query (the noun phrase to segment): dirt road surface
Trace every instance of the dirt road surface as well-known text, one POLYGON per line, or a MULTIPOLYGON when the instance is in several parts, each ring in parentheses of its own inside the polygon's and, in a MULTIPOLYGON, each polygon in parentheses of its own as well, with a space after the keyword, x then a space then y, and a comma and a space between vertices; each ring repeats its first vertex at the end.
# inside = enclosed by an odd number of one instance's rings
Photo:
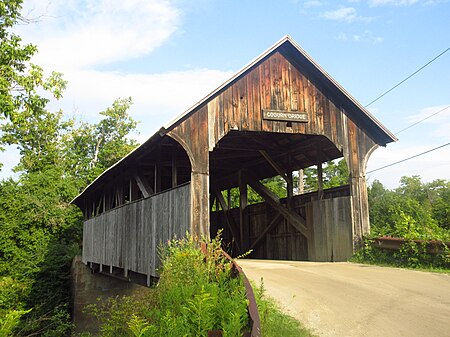
POLYGON ((238 261, 248 278, 259 284, 262 277, 268 294, 277 300, 287 312, 299 320, 319 336, 353 336, 382 336, 435 337, 450 336, 450 275, 347 263, 328 263, 281 261, 267 261, 243 259, 238 261))

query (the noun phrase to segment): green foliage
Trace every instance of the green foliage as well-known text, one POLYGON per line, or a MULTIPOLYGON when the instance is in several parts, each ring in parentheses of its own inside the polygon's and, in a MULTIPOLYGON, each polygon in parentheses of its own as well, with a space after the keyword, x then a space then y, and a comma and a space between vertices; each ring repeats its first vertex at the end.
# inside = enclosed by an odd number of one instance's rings
POLYGON ((36 46, 29 44, 23 45, 20 37, 10 31, 17 24, 26 22, 28 21, 19 14, 22 8, 22 0, 9 0, 0 2, 0 111, 4 117, 21 120, 22 118, 21 113, 41 109, 48 103, 48 99, 38 94, 43 90, 50 93, 56 98, 60 98, 67 83, 62 78, 61 74, 54 72, 50 77, 45 77, 42 68, 36 65, 30 63, 30 59, 37 51, 36 46))
MULTIPOLYGON (((336 161, 332 161, 326 162, 323 166, 322 172, 323 180, 323 185, 324 189, 341 186, 344 185, 349 184, 349 170, 345 159, 342 159, 336 163, 336 161)), ((304 185, 305 191, 314 191, 318 189, 318 175, 316 167, 309 167, 304 170, 304 185)))
POLYGON ((137 143, 133 140, 129 139, 128 135, 136 129, 137 123, 129 116, 128 111, 132 104, 131 98, 118 99, 108 108, 99 114, 104 117, 96 124, 91 124, 84 122, 78 124, 73 120, 69 121, 65 126, 67 131, 62 140, 64 158, 66 165, 66 170, 78 178, 83 187, 91 182, 106 169, 115 163, 136 147, 137 143))
POLYGON ((131 331, 133 337, 144 337, 151 334, 153 329, 154 331, 156 328, 143 318, 139 318, 137 315, 133 314, 129 322, 128 323, 129 330, 131 331))
POLYGON ((418 176, 411 177, 402 177, 400 187, 394 190, 387 190, 380 182, 374 181, 372 185, 368 190, 369 196, 370 219, 372 236, 389 236, 400 237, 408 239, 428 239, 450 241, 450 231, 448 231, 448 217, 450 217, 450 200, 448 197, 450 194, 450 183, 442 180, 438 180, 425 184, 423 184, 418 176))
POLYGON ((14 145, 20 150, 21 159, 15 170, 21 174, 17 180, 10 179, 0 182, 0 275, 11 278, 17 286, 12 288, 16 298, 3 308, 3 314, 11 316, 17 307, 33 310, 14 322, 16 336, 25 336, 38 333, 43 336, 63 336, 69 332, 71 328, 68 304, 69 300, 69 282, 70 264, 74 255, 80 251, 79 245, 81 241, 81 212, 69 203, 89 181, 111 164, 132 147, 134 143, 126 139, 127 133, 136 125, 127 113, 129 99, 123 105, 119 99, 105 114, 105 118, 95 125, 82 124, 86 130, 91 130, 94 134, 89 136, 84 146, 98 149, 98 163, 88 166, 83 166, 85 153, 78 153, 78 160, 69 144, 81 131, 69 122, 62 121, 62 112, 52 113, 43 109, 27 110, 22 112, 21 119, 11 119, 0 126, 1 133, 0 140, 3 144, 14 145), (102 143, 98 143, 96 131, 102 129, 102 143), (112 121, 116 118, 122 118, 122 121, 112 121), (128 121, 125 126, 121 124, 124 120, 128 121))
POLYGON ((261 322, 261 335, 265 337, 276 337, 280 336, 287 337, 311 337, 314 335, 304 327, 303 327, 301 323, 283 312, 274 300, 266 296, 263 281, 262 279, 259 288, 254 287, 255 295, 261 322))
POLYGON ((199 248, 199 242, 191 237, 180 240, 172 240, 166 248, 162 249, 162 266, 160 280, 157 287, 149 290, 143 298, 124 297, 120 299, 113 298, 104 303, 99 303, 89 308, 89 312, 100 320, 101 337, 124 336, 206 336, 209 330, 221 330, 224 337, 241 335, 248 326, 247 302, 245 290, 241 278, 231 278, 231 265, 221 253, 221 243, 219 238, 214 239, 208 244, 206 257, 199 248))
POLYGON ((448 246, 444 245, 441 252, 437 254, 429 252, 425 243, 416 240, 436 240, 446 242, 450 241, 449 219, 450 209, 450 183, 444 180, 436 180, 430 183, 422 183, 420 176, 402 177, 398 189, 388 190, 378 181, 374 181, 368 189, 371 227, 371 236, 365 239, 362 249, 353 256, 352 260, 358 262, 365 262, 379 264, 386 264, 400 267, 438 269, 450 269, 450 250, 448 246), (385 251, 373 245, 373 237, 388 236, 406 239, 399 251, 385 251))
POLYGON ((354 262, 365 263, 398 267, 404 267, 416 269, 422 269, 436 271, 448 271, 450 268, 450 249, 448 246, 444 245, 441 252, 438 254, 432 253, 427 250, 425 243, 417 242, 413 240, 406 241, 401 247, 399 251, 394 251, 381 249, 374 245, 374 239, 370 238, 364 238, 363 247, 352 256, 351 261, 354 262))
POLYGON ((20 152, 19 164, 13 169, 19 174, 17 178, 0 181, 0 334, 20 336, 63 336, 70 333, 71 327, 69 311, 69 276, 71 259, 79 250, 81 239, 81 212, 68 203, 100 173, 118 160, 137 144, 127 138, 129 133, 135 129, 137 123, 128 116, 131 99, 116 100, 111 107, 100 113, 103 118, 95 125, 72 120, 64 121, 62 111, 52 112, 47 110, 46 105, 52 97, 57 99, 61 97, 66 85, 60 73, 53 72, 48 77, 39 66, 29 62, 37 50, 36 46, 23 43, 20 37, 12 32, 15 24, 28 22, 20 15, 22 0, 0 1, 0 152, 5 145, 15 146, 20 152))
POLYGON ((5 313, 4 315, 0 316, 0 337, 7 337, 14 336, 13 331, 16 326, 19 322, 21 317, 25 314, 29 313, 32 309, 28 310, 11 310, 5 313))

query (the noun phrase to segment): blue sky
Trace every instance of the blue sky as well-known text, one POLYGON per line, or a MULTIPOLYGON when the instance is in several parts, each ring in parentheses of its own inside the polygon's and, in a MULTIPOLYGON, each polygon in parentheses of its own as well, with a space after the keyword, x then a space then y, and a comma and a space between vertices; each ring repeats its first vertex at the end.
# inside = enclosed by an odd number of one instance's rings
MULTIPOLYGON (((288 33, 332 76, 364 106, 450 46, 450 1, 433 0, 263 1, 166 0, 51 0, 24 0, 24 15, 39 19, 37 23, 18 27, 17 32, 28 42, 36 43, 40 51, 34 61, 46 69, 63 72, 70 83, 63 100, 51 104, 51 109, 63 109, 67 115, 95 122, 99 112, 109 106, 115 98, 131 96, 135 102, 131 111, 133 118, 140 120, 138 140, 144 140, 169 121, 187 109, 288 33)), ((426 116, 450 105, 450 51, 402 85, 368 108, 393 133, 426 116)), ((375 151, 368 163, 368 171, 446 143, 450 142, 450 108, 399 135, 399 142, 375 151)), ((369 182, 378 179, 389 187, 395 187, 402 175, 421 175, 425 181, 441 178, 450 179, 450 145, 435 152, 369 175, 369 182)), ((9 168, 16 163, 16 154, 11 149, 2 155, 3 177, 10 174, 9 168)))

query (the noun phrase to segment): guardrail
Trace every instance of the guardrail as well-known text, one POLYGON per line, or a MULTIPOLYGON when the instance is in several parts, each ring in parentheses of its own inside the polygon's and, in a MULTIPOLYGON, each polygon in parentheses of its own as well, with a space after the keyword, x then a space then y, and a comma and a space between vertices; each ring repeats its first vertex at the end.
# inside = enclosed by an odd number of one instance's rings
MULTIPOLYGON (((248 301, 248 311, 250 323, 250 331, 243 334, 243 337, 261 337, 261 330, 260 319, 255 297, 252 287, 248 279, 242 269, 233 258, 224 251, 222 249, 222 253, 225 257, 232 265, 231 275, 238 276, 239 274, 242 278, 246 292, 246 296, 248 301)), ((208 331, 208 337, 222 337, 222 333, 220 330, 208 331)), ((206 243, 201 243, 201 249, 204 255, 207 256, 207 252, 206 243)))
POLYGON ((445 242, 437 240, 407 240, 402 238, 388 237, 380 237, 374 239, 374 245, 379 248, 388 250, 392 250, 396 251, 399 250, 404 243, 412 241, 418 244, 425 244, 426 246, 427 253, 434 254, 439 254, 444 250, 445 246, 450 248, 450 242, 445 242))

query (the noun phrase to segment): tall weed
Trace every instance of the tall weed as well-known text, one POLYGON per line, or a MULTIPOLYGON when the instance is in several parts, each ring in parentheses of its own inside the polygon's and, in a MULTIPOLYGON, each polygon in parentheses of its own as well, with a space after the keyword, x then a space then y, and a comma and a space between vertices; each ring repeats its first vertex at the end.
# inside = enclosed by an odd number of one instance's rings
POLYGON ((232 277, 230 262, 222 255, 220 235, 210 241, 206 247, 206 255, 200 249, 200 241, 191 236, 187 235, 186 239, 172 240, 160 251, 162 266, 160 272, 160 279, 157 286, 149 290, 146 296, 139 298, 128 297, 118 298, 111 298, 107 302, 99 303, 88 308, 92 315, 98 318, 100 326, 100 336, 105 337, 119 336, 126 337, 144 337, 163 336, 174 337, 207 336, 209 330, 221 330, 224 337, 241 336, 248 328, 249 323, 248 318, 246 292, 240 277, 232 277))

